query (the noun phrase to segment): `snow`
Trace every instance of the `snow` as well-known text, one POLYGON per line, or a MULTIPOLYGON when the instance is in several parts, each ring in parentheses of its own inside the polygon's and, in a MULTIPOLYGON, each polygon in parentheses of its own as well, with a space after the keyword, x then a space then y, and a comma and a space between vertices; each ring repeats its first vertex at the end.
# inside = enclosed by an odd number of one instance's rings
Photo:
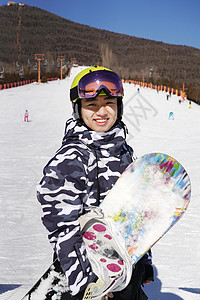
MULTIPOLYGON (((72 68, 70 77, 63 80, 59 80, 43 84, 36 83, 20 87, 0 91, 0 147, 1 151, 0 160, 1 167, 0 182, 1 189, 0 206, 1 210, 0 219, 0 300, 19 300, 38 279, 52 262, 52 250, 47 238, 47 233, 40 220, 41 214, 40 204, 36 201, 36 187, 42 176, 42 169, 61 144, 65 126, 65 122, 71 115, 71 104, 69 100, 69 89, 74 76, 85 67, 72 68), (30 122, 23 122, 24 113, 27 108, 30 116, 30 122)), ((158 92, 142 87, 138 93, 137 87, 132 84, 124 84, 125 89, 124 108, 124 121, 129 129, 128 142, 135 150, 138 157, 144 154, 152 152, 162 152, 172 156, 182 163, 190 176, 192 184, 192 200, 183 218, 152 248, 155 273, 155 282, 144 287, 149 299, 192 300, 200 299, 199 277, 200 263, 198 256, 200 245, 200 236, 199 232, 200 222, 200 208, 197 203, 200 192, 199 180, 200 176, 200 107, 193 103, 190 109, 187 100, 180 104, 179 97, 173 95, 167 100, 165 92, 158 92), (170 111, 174 112, 175 120, 168 120, 170 111)))

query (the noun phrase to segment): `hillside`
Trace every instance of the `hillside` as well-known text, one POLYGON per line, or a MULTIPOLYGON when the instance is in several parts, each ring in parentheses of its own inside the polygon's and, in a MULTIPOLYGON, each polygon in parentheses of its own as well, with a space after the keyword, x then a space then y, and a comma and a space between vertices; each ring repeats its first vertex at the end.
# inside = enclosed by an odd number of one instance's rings
MULTIPOLYGON (((161 83, 165 79, 165 84, 174 85, 180 83, 180 88, 183 82, 187 85, 192 84, 196 89, 200 82, 200 49, 184 46, 173 45, 116 33, 98 29, 76 23, 60 17, 44 10, 26 5, 22 6, 17 5, 9 6, 0 6, 1 25, 0 30, 0 39, 1 43, 0 52, 0 67, 4 66, 6 72, 13 72, 17 61, 26 71, 28 59, 32 67, 34 63, 34 53, 45 53, 47 59, 49 63, 49 71, 51 68, 52 61, 56 62, 58 55, 66 55, 66 61, 70 61, 75 57, 78 64, 83 65, 89 65, 99 63, 112 68, 126 78, 139 79, 145 78, 145 81, 151 81, 161 83), (153 78, 150 78, 150 68, 153 68, 153 78)), ((196 97, 199 97, 197 92, 196 97)))

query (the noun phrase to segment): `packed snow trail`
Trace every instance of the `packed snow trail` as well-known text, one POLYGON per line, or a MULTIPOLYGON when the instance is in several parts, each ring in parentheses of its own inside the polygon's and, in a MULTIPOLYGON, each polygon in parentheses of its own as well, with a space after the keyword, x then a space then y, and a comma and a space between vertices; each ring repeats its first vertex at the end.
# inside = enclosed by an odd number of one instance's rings
MULTIPOLYGON (((0 235, 1 239, 0 256, 0 300, 18 300, 24 295, 26 291, 43 273, 52 262, 52 251, 47 238, 47 233, 41 223, 41 208, 36 199, 36 187, 42 176, 42 169, 61 144, 65 126, 65 122, 71 115, 71 104, 69 98, 69 89, 74 76, 85 67, 72 68, 70 78, 42 84, 37 83, 15 88, 0 91, 0 133, 1 153, 0 157, 1 169, 0 179, 1 191, 0 205, 1 209, 0 220, 0 235), (30 122, 23 122, 24 115, 26 108, 29 112, 30 122)), ((190 176, 192 184, 192 197, 190 205, 182 220, 153 248, 153 260, 155 267, 155 282, 145 288, 145 292, 149 295, 149 299, 174 299, 195 300, 200 298, 200 293, 198 276, 200 267, 198 256, 200 241, 199 229, 200 225, 200 208, 198 204, 200 189, 199 185, 200 171, 200 107, 193 103, 189 110, 188 100, 180 104, 178 97, 174 95, 167 100, 165 91, 158 93, 154 90, 143 88, 138 92, 138 87, 131 84, 124 84, 125 90, 124 105, 124 121, 129 129, 128 141, 134 148, 138 157, 146 153, 155 152, 163 152, 174 157, 183 164, 190 176), (175 119, 169 121, 168 116, 173 111, 175 119)))

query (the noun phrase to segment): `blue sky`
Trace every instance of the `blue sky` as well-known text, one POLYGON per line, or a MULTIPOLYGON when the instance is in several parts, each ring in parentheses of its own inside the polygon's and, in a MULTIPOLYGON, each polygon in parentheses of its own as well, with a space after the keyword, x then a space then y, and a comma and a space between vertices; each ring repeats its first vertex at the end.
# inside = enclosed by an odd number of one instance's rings
MULTIPOLYGON (((55 0, 24 0, 23 3, 41 8, 63 17, 72 21, 98 28, 148 39, 174 44, 186 45, 198 48, 200 49, 200 0, 126 0, 55 0)), ((0 0, 0 5, 7 4, 6 0, 0 0)), ((15 0, 16 4, 21 0, 15 0)))

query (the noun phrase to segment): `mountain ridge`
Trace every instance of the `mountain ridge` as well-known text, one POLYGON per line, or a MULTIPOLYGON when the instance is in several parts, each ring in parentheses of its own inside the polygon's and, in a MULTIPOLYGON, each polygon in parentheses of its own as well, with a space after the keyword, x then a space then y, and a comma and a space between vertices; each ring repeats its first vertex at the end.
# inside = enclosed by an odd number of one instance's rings
POLYGON ((59 55, 64 55, 69 63, 73 58, 79 65, 92 65, 99 64, 111 68, 127 79, 136 79, 154 82, 162 84, 163 80, 172 87, 178 83, 181 87, 183 82, 187 85, 193 85, 196 89, 200 84, 200 49, 183 45, 176 45, 127 35, 93 27, 74 22, 42 9, 32 6, 27 5, 21 6, 17 4, 12 6, 0 6, 1 23, 0 34, 1 45, 0 50, 0 67, 3 66, 9 72, 15 71, 16 62, 26 69, 28 59, 34 65, 34 53, 44 53, 49 63, 49 68, 52 61, 56 61, 59 55), (150 69, 153 70, 150 75, 150 69))

